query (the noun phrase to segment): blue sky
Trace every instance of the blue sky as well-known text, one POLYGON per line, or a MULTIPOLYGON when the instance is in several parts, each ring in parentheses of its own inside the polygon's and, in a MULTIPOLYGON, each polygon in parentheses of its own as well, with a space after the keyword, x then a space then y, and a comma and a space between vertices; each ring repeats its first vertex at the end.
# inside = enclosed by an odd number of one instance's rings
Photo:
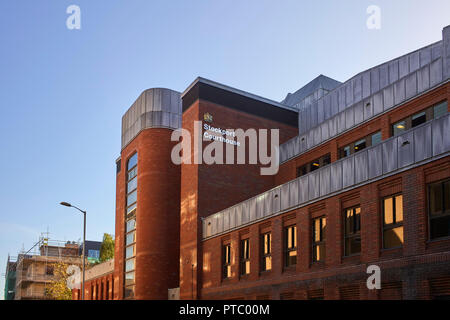
MULTIPOLYGON (((79 0, 2 0, 0 4, 0 149, 0 172, 2 179, 0 185, 0 270, 4 273, 8 253, 15 256, 22 247, 29 248, 48 227, 52 240, 79 240, 82 236, 82 216, 72 209, 57 205, 61 201, 72 202, 88 211, 87 239, 100 240, 104 232, 114 233, 115 199, 115 160, 120 154, 121 117, 143 90, 152 87, 166 87, 182 92, 198 75, 278 101, 321 74, 343 81, 361 71, 441 39, 442 28, 450 23, 450 4, 449 0, 417 1, 410 0, 382 1, 333 1, 203 0, 165 1, 135 0, 131 1, 79 0), (66 25, 66 9, 71 3, 81 7, 81 30, 67 30, 66 25), (366 8, 373 4, 381 8, 381 30, 368 30, 366 8)), ((1 299, 5 279, 0 279, 1 299)))

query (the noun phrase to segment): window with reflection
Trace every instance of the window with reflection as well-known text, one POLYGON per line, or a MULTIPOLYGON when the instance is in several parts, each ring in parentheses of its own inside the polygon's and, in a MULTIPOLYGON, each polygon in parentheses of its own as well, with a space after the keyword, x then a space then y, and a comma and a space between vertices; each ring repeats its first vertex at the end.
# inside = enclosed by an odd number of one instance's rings
POLYGON ((429 211, 429 221, 430 239, 435 239, 447 237, 450 237, 450 180, 446 180, 446 181, 435 183, 428 185, 429 211))
POLYGON ((269 232, 261 235, 261 250, 262 254, 261 255, 262 259, 261 266, 261 271, 267 271, 271 270, 272 265, 271 248, 271 233, 269 232))
POLYGON ((296 265, 297 257, 297 227, 295 226, 289 226, 284 229, 284 240, 285 266, 287 267, 291 266, 296 265))
POLYGON ((326 249, 325 245, 326 227, 326 217, 320 217, 312 220, 312 244, 313 242, 312 249, 313 253, 312 256, 313 262, 325 261, 326 249))
POLYGON ((127 298, 134 298, 135 284, 135 273, 136 251, 136 226, 137 180, 137 153, 130 157, 127 163, 127 184, 126 189, 127 193, 126 200, 125 229, 125 264, 124 297, 127 298))
POLYGON ((327 154, 311 162, 297 168, 297 177, 301 176, 325 166, 329 165, 331 162, 331 154, 327 154))
POLYGON ((344 158, 350 155, 360 151, 363 150, 368 147, 373 146, 381 142, 381 131, 379 131, 374 133, 343 147, 339 149, 339 156, 340 158, 344 158))
POLYGON ((401 134, 405 131, 420 125, 426 122, 437 118, 448 113, 447 101, 443 101, 433 106, 427 108, 415 114, 393 124, 392 127, 392 133, 394 137, 401 134))
POLYGON ((224 279, 226 278, 230 278, 231 276, 231 244, 224 244, 222 250, 222 275, 224 279))
POLYGON ((360 221, 361 209, 360 207, 357 207, 344 210, 344 252, 345 256, 349 256, 359 254, 361 250, 361 236, 360 231, 361 225, 360 221))
POLYGON ((248 239, 243 239, 242 241, 241 239, 240 254, 240 261, 241 267, 240 269, 241 275, 246 275, 250 273, 250 248, 249 243, 250 245, 250 240, 248 239))
POLYGON ((391 196, 383 199, 383 248, 388 249, 402 246, 404 241, 403 228, 403 199, 401 194, 393 196, 391 196))

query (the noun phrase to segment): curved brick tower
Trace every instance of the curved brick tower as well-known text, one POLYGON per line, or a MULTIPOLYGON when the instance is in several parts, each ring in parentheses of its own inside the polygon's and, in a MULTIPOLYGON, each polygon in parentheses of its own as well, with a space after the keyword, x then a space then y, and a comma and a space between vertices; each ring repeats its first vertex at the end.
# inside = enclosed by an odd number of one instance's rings
POLYGON ((179 251, 180 167, 173 164, 170 157, 172 148, 176 142, 169 141, 172 131, 181 126, 181 99, 179 93, 168 89, 154 88, 143 92, 122 118, 122 148, 121 155, 117 162, 115 270, 114 279, 114 299, 168 299, 168 289, 179 287, 179 251))

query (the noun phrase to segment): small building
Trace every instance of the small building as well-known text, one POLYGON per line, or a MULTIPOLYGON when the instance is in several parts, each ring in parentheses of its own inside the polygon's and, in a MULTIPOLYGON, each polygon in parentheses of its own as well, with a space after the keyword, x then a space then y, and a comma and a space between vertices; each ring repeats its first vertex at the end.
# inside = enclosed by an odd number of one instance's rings
MULTIPOLYGON (((114 263, 114 259, 112 259, 93 266, 86 270, 85 279, 85 300, 112 300, 113 298, 114 287, 113 280, 114 263)), ((82 300, 81 291, 81 284, 80 287, 72 290, 72 300, 82 300)))

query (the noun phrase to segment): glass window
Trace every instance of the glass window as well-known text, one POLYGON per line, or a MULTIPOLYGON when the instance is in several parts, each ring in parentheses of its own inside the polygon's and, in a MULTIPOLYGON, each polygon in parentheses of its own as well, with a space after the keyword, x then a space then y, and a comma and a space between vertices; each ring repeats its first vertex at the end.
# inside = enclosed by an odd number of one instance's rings
POLYGON ((297 250, 297 230, 296 226, 290 226, 285 228, 284 232, 285 262, 285 266, 288 267, 296 264, 297 250))
POLYGON ((136 222, 135 218, 132 219, 127 221, 126 226, 126 231, 127 233, 135 229, 136 227, 136 222))
POLYGON ((344 212, 344 254, 347 256, 360 253, 361 249, 360 220, 361 207, 356 207, 356 208, 346 209, 344 212))
POLYGON ((230 278, 231 276, 231 245, 229 244, 227 244, 223 246, 222 254, 223 254, 222 260, 223 262, 223 278, 230 278))
POLYGON ((428 185, 429 203, 429 208, 430 238, 435 239, 450 236, 450 180, 436 183, 428 185))
POLYGON ((388 197, 383 200, 383 248, 388 249, 402 246, 404 241, 403 232, 403 202, 402 195, 398 195, 394 196, 388 197))
POLYGON ((136 202, 137 200, 137 190, 134 190, 132 193, 128 194, 127 199, 127 206, 128 206, 136 202))
POLYGON ((313 247, 312 245, 313 255, 312 253, 313 262, 324 261, 326 252, 325 244, 326 222, 326 217, 321 217, 312 220, 312 227, 313 247))
POLYGON ((100 251, 98 250, 88 250, 88 257, 94 258, 98 259, 100 255, 100 251))
POLYGON ((132 213, 133 210, 136 209, 136 203, 134 203, 134 204, 128 207, 127 210, 127 215, 131 213, 132 213))
POLYGON ((322 161, 322 165, 325 166, 331 163, 331 158, 330 154, 328 154, 324 156, 322 161))
POLYGON ((310 170, 311 172, 316 170, 319 169, 320 165, 320 159, 316 160, 311 163, 311 170, 310 170))
POLYGON ((402 133, 406 130, 406 121, 404 120, 398 122, 393 125, 393 135, 396 136, 402 133))
POLYGON ((411 127, 415 127, 426 122, 427 121, 426 117, 426 113, 424 112, 420 112, 420 113, 413 115, 412 118, 411 127))
POLYGON ((262 242, 261 240, 262 246, 262 260, 261 269, 262 271, 266 271, 271 270, 271 233, 266 233, 262 235, 262 242))
POLYGON ((241 256, 240 254, 241 262, 241 275, 245 275, 250 273, 250 254, 249 239, 243 239, 245 240, 241 240, 241 256))
POLYGON ((347 146, 343 148, 342 151, 342 157, 346 157, 350 155, 351 153, 351 151, 350 146, 347 146))
POLYGON ((134 154, 134 155, 129 158, 128 163, 127 170, 129 170, 136 166, 137 164, 137 153, 134 154))
POLYGON ((133 284, 132 286, 128 286, 123 289, 125 289, 124 292, 124 298, 127 299, 134 298, 134 295, 135 287, 133 284))
POLYGON ((126 272, 131 271, 135 269, 135 260, 133 257, 132 259, 126 260, 126 264, 125 269, 126 272))
POLYGON ((130 180, 137 176, 137 167, 134 168, 130 171, 128 173, 128 180, 130 180))
POLYGON ((131 272, 129 272, 125 274, 125 285, 127 286, 133 284, 134 284, 135 280, 135 272, 133 271, 131 272))
POLYGON ((130 258, 134 256, 135 256, 135 245, 132 245, 126 248, 126 259, 130 258))
POLYGON ((433 113, 434 119, 435 119, 446 114, 448 111, 447 101, 443 101, 445 102, 440 103, 433 107, 433 113))
POLYGON ((137 187, 137 177, 135 177, 127 183, 127 191, 130 192, 136 189, 137 187))
POLYGON ((366 139, 361 139, 363 140, 360 140, 356 142, 355 141, 354 147, 355 153, 362 150, 366 148, 366 139))
POLYGON ((371 137, 371 145, 373 146, 379 144, 382 140, 381 132, 380 131, 376 133, 374 133, 371 137))
POLYGON ((126 245, 127 245, 131 244, 135 242, 135 231, 133 231, 129 233, 126 236, 126 245))

